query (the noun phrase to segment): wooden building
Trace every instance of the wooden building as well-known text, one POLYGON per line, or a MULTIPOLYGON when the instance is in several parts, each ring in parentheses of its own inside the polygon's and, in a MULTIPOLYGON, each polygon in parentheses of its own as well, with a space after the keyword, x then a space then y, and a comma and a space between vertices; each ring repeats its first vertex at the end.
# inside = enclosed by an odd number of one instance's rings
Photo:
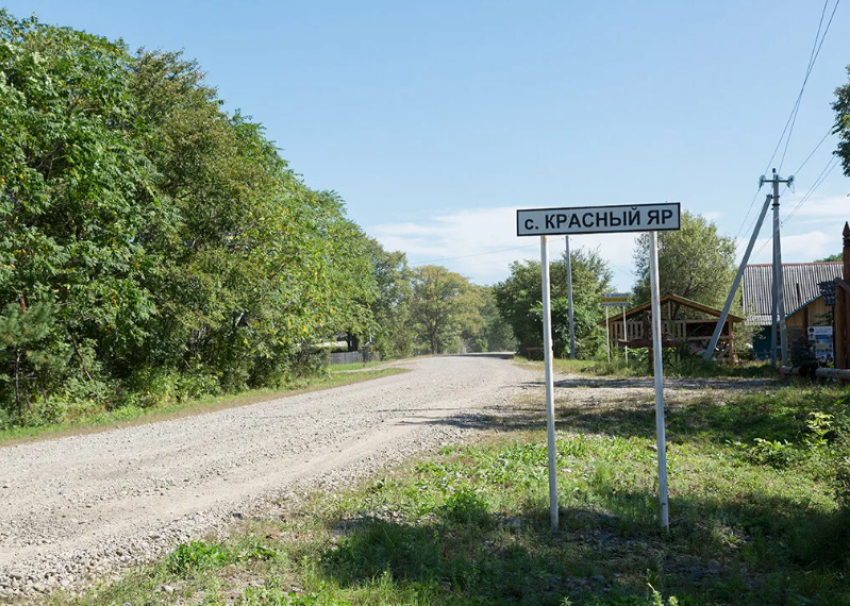
MULTIPOLYGON (((786 327, 789 343, 795 342, 808 326, 823 324, 822 318, 828 311, 820 294, 819 283, 832 281, 841 276, 842 262, 814 262, 812 263, 788 263, 782 265, 784 298, 786 314, 786 327)), ((744 313, 748 325, 759 327, 753 335, 753 353, 756 358, 765 359, 770 357, 770 337, 772 294, 772 266, 768 264, 747 265, 744 273, 742 287, 744 313)))
MULTIPOLYGON (((660 298, 662 342, 664 346, 686 346, 696 353, 703 352, 708 345, 722 311, 672 294, 666 294, 660 298)), ((608 336, 611 342, 619 346, 632 348, 651 347, 651 303, 646 303, 627 310, 626 314, 625 327, 622 313, 610 317, 608 336)), ((730 314, 724 326, 717 346, 721 352, 717 360, 732 362, 736 361, 733 325, 744 321, 744 318, 730 314)), ((606 325, 604 319, 599 326, 606 325)))

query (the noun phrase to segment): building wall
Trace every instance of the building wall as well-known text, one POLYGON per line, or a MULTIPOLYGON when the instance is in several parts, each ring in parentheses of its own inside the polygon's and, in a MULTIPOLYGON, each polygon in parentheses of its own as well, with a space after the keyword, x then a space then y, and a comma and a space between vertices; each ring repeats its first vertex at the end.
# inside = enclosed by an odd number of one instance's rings
POLYGON ((825 305, 823 297, 819 297, 806 306, 798 310, 786 318, 786 325, 789 341, 793 341, 805 334, 806 327, 805 322, 807 313, 808 326, 820 326, 829 324, 824 317, 830 313, 831 308, 825 305))

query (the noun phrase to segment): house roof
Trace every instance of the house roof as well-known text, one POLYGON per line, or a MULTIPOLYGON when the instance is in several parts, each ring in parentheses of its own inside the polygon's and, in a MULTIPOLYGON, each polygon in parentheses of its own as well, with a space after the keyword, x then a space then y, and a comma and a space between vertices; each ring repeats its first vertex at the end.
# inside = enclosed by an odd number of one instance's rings
MULTIPOLYGON (((660 304, 671 301, 678 303, 685 307, 698 310, 715 317, 719 317, 722 313, 721 310, 710 307, 689 299, 668 293, 662 296, 659 301, 660 304)), ((627 319, 632 316, 639 314, 651 307, 651 301, 627 310, 626 315, 627 319)), ((727 320, 734 323, 744 321, 744 319, 729 313, 727 320)), ((622 317, 621 313, 611 316, 611 319, 615 320, 622 317)), ((602 320, 598 325, 604 325, 606 320, 602 320)))
MULTIPOLYGON (((786 315, 789 315, 820 295, 819 283, 832 280, 842 276, 842 262, 815 262, 813 263, 803 263, 783 264, 783 286, 786 315)), ((767 264, 747 265, 744 272, 742 289, 744 312, 747 318, 747 324, 762 326, 771 324, 772 285, 772 264, 767 264)))

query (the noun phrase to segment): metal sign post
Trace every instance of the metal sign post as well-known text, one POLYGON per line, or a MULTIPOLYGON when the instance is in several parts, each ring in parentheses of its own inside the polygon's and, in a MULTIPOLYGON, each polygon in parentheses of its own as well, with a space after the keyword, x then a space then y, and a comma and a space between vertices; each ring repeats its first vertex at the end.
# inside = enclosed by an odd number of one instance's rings
POLYGON ((665 419, 664 400, 661 326, 657 245, 657 232, 651 232, 650 243, 650 268, 651 290, 652 324, 656 419, 658 464, 658 477, 660 512, 660 523, 663 528, 668 529, 669 525, 666 455, 665 419))
MULTIPOLYGON (((651 232, 650 261, 651 294, 656 400, 656 423, 658 446, 659 493, 662 527, 669 528, 663 381, 661 327, 658 277, 657 232, 681 229, 680 207, 678 203, 640 205, 535 209, 517 211, 517 236, 541 236, 541 263, 543 318, 543 339, 547 408, 547 435, 549 470, 550 521, 553 531, 558 527, 557 483, 555 462, 556 454, 553 383, 551 314, 548 235, 563 235, 600 233, 651 232)), ((628 304, 628 294, 618 305, 628 304)))
POLYGON ((541 236, 541 267, 542 289, 543 319, 543 340, 547 409, 547 432, 550 516, 550 524, 553 531, 558 529, 558 513, 555 430, 552 357, 551 305, 548 240, 546 236, 541 236))
POLYGON ((610 343, 610 339, 609 318, 608 307, 606 305, 605 310, 606 337, 606 347, 607 359, 610 364, 611 361, 610 343))

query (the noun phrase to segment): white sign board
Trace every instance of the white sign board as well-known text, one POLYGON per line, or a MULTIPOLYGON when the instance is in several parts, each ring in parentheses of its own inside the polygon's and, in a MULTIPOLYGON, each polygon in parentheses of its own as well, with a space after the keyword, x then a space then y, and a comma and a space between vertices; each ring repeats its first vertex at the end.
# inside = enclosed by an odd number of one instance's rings
POLYGON ((660 203, 639 205, 530 209, 517 210, 517 236, 527 236, 590 234, 680 230, 680 203, 660 203))
POLYGON ((602 307, 616 307, 628 305, 629 299, 629 293, 609 293, 601 295, 602 307))

